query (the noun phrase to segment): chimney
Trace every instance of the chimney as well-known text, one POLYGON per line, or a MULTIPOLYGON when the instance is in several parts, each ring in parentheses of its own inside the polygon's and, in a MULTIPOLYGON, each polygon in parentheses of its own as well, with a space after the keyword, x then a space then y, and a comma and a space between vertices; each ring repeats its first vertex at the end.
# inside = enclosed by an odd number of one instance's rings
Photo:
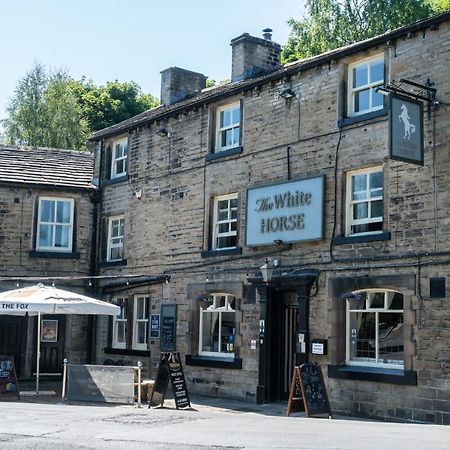
POLYGON ((247 32, 231 40, 232 52, 232 71, 231 82, 238 81, 262 75, 274 71, 280 67, 280 62, 281 46, 271 40, 272 36, 272 31, 269 27, 263 30, 263 38, 250 36, 247 32))
POLYGON ((162 71, 161 72, 161 103, 167 106, 180 101, 200 91, 206 87, 206 81, 207 77, 202 74, 176 67, 171 67, 162 71))

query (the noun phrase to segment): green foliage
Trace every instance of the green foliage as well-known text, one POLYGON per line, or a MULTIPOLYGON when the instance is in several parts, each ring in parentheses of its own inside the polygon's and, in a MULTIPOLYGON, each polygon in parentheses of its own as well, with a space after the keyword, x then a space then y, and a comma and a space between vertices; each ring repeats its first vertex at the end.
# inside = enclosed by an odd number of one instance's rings
POLYGON ((81 106, 84 116, 88 122, 91 130, 96 131, 120 122, 141 113, 158 105, 158 100, 152 95, 142 93, 139 86, 134 82, 108 82, 103 86, 96 86, 93 82, 83 79, 79 81, 72 80, 71 85, 72 91, 76 97, 78 102, 81 106))
POLYGON ((83 149, 89 133, 87 123, 82 117, 82 111, 75 97, 69 88, 69 76, 61 70, 53 74, 48 73, 43 65, 36 63, 31 71, 26 74, 18 83, 16 90, 7 108, 8 118, 4 121, 6 140, 10 144, 53 147, 58 148, 83 149))
POLYGON ((426 0, 426 2, 431 8, 434 12, 438 13, 443 12, 449 9, 450 9, 450 0, 426 0))
POLYGON ((283 63, 285 63, 312 56, 384 33, 388 31, 414 22, 432 15, 432 9, 425 1, 450 2, 450 0, 306 0, 306 17, 298 21, 291 18, 288 23, 292 29, 286 45, 283 49, 282 56, 283 63))

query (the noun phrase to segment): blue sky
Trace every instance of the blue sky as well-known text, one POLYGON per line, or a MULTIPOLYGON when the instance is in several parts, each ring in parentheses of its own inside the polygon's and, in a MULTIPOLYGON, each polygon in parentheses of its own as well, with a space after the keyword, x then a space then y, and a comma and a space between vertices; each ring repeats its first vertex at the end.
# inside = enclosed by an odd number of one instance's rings
POLYGON ((269 27, 273 29, 273 40, 283 45, 287 40, 290 29, 286 22, 290 18, 300 18, 303 13, 304 0, 170 0, 164 1, 138 0, 0 0, 0 41, 2 45, 2 66, 0 72, 0 119, 5 118, 5 106, 19 79, 38 61, 53 69, 63 67, 77 79, 84 75, 98 84, 117 79, 121 81, 136 81, 144 91, 160 97, 160 71, 171 66, 176 66, 203 73, 211 79, 222 80, 230 77, 231 67, 231 39, 245 32, 262 37, 262 29, 269 27))

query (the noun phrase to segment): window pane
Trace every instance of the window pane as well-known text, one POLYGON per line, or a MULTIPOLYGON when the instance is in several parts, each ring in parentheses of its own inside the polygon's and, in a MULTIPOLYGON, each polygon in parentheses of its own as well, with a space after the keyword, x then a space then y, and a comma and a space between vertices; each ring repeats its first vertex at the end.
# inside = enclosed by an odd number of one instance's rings
POLYGON ((382 107, 384 104, 384 99, 383 95, 378 92, 375 91, 375 89, 372 89, 372 107, 382 107))
POLYGON ((218 216, 218 221, 220 221, 227 220, 228 218, 228 210, 224 210, 226 211, 219 211, 218 216))
POLYGON ((237 231, 237 222, 232 222, 231 221, 230 226, 231 231, 237 231))
POLYGON ((144 306, 145 302, 144 299, 137 299, 137 319, 144 319, 145 317, 144 306))
POLYGON ((237 198, 233 198, 229 200, 230 204, 230 208, 237 208, 237 198))
POLYGON ((355 93, 355 112, 363 111, 369 109, 370 90, 368 89, 355 93))
POLYGON ((115 148, 115 159, 121 158, 123 153, 123 149, 121 144, 117 144, 115 148))
POLYGON ((123 251, 122 247, 114 247, 112 248, 111 249, 111 255, 110 259, 113 260, 117 260, 122 259, 123 251))
POLYGON ((379 62, 375 62, 370 65, 370 83, 373 83, 378 81, 382 82, 384 79, 384 62, 382 61, 377 61, 379 62))
POLYGON ((137 325, 137 331, 136 342, 139 344, 146 344, 146 337, 147 323, 146 321, 144 322, 138 322, 137 325))
POLYGON ((232 113, 232 118, 233 124, 237 124, 240 123, 240 108, 235 108, 232 113))
POLYGON ((121 160, 116 161, 116 172, 117 174, 124 173, 125 169, 124 171, 125 166, 125 162, 122 158, 121 160))
POLYGON ((367 175, 365 174, 362 174, 358 175, 354 175, 352 178, 352 192, 366 191, 366 187, 367 179, 366 180, 367 175))
POLYGON ((229 236, 225 237, 218 237, 217 240, 217 248, 219 249, 221 248, 236 247, 237 243, 237 237, 235 236, 229 236))
POLYGON ((62 201, 58 201, 56 204, 56 222, 61 223, 70 223, 70 206, 71 206, 69 202, 62 201))
POLYGON ((120 343, 125 343, 126 341, 126 322, 124 321, 121 321, 117 322, 117 341, 120 343))
POLYGON ((370 189, 375 189, 384 187, 383 186, 383 172, 379 171, 381 172, 375 172, 370 174, 369 177, 369 183, 370 189))
POLYGON ((226 313, 221 313, 222 318, 221 331, 221 352, 230 353, 234 352, 234 343, 235 321, 234 323, 235 313, 233 312, 226 313))
POLYGON ((393 293, 393 297, 388 308, 388 309, 395 310, 403 310, 403 295, 399 293, 393 293))
POLYGON ((224 223, 219 225, 219 230, 218 228, 219 233, 227 233, 229 230, 229 223, 224 223))
POLYGON ((370 216, 371 218, 382 217, 383 215, 383 203, 380 199, 380 201, 375 201, 371 202, 371 212, 370 216))
POLYGON ((51 247, 52 245, 53 230, 53 226, 51 225, 43 225, 41 224, 39 232, 39 246, 42 247, 51 247))
POLYGON ((368 69, 367 65, 364 65, 356 67, 353 70, 353 88, 355 88, 368 84, 368 69))
POLYGON ((55 226, 55 241, 54 246, 56 247, 67 248, 69 245, 69 227, 65 226, 55 226))
POLYGON ((127 302, 123 299, 118 299, 117 301, 117 305, 121 308, 121 312, 119 316, 116 318, 125 319, 127 318, 127 302))
POLYGON ((202 312, 203 316, 203 329, 201 330, 202 336, 202 351, 215 352, 219 351, 218 333, 219 329, 219 313, 202 312))
POLYGON ((54 201, 44 200, 41 203, 40 207, 41 211, 41 221, 46 222, 54 222, 54 201))
POLYGON ((360 358, 364 358, 366 360, 375 360, 375 313, 357 312, 359 313, 350 313, 350 359, 353 360, 360 358))
POLYGON ((384 301, 385 293, 383 292, 372 292, 370 295, 370 308, 384 308, 384 301))
POLYGON ((222 200, 218 201, 218 209, 221 210, 228 210, 228 200, 222 200))
POLYGON ((230 121, 231 117, 230 112, 229 110, 225 110, 220 112, 220 128, 222 128, 230 126, 231 122, 230 121))
POLYGON ((238 146, 240 137, 239 138, 240 131, 239 127, 237 127, 233 129, 233 144, 238 146))
POLYGON ((399 313, 383 313, 379 312, 379 358, 381 362, 388 363, 394 363, 403 362, 404 337, 403 326, 403 314, 399 313))
POLYGON ((364 203, 360 203, 353 205, 353 219, 356 220, 361 219, 368 218, 368 204, 369 203, 365 202, 364 203))

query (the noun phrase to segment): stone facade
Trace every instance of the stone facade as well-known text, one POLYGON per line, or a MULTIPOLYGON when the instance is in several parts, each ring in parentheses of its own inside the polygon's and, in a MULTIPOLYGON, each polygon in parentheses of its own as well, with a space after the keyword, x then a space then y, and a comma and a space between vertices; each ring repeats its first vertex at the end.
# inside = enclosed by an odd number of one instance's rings
POLYGON ((102 284, 106 299, 121 296, 129 298, 128 338, 124 349, 112 348, 110 323, 103 319, 97 328, 97 362, 110 358, 143 361, 147 376, 155 376, 161 339, 149 339, 148 350, 133 350, 134 324, 131 311, 135 294, 149 296, 148 314, 160 314, 162 304, 177 304, 176 348, 186 360, 185 371, 190 391, 260 401, 281 400, 285 391, 276 372, 276 342, 268 337, 276 328, 277 301, 300 313, 295 332, 305 333, 306 355, 294 344, 292 364, 315 360, 322 365, 333 412, 393 420, 450 424, 450 309, 448 297, 449 253, 448 177, 450 136, 447 125, 449 118, 447 99, 450 83, 446 62, 450 60, 450 18, 449 14, 283 68, 266 76, 222 87, 168 109, 161 108, 140 121, 128 121, 95 134, 93 141, 96 152, 96 175, 101 179, 105 152, 120 137, 128 137, 128 178, 116 181, 104 180, 101 191, 102 207, 99 234, 105 236, 108 217, 124 215, 124 260, 100 265, 100 275, 130 277, 125 285, 102 284), (346 117, 348 66, 376 55, 384 61, 384 84, 405 78, 423 84, 429 79, 437 90, 436 101, 424 115, 424 166, 389 159, 387 103, 374 114, 346 117), (246 246, 246 189, 324 175, 324 239, 309 241, 276 242, 262 246, 246 246), (403 369, 346 366, 346 292, 380 288, 400 292, 403 297, 403 369), (234 360, 202 358, 199 354, 200 293, 227 293, 235 297, 234 360), (378 167, 383 175, 382 231, 348 237, 347 182, 349 172, 378 167), (237 247, 221 251, 211 245, 214 197, 237 193, 237 247), (235 102, 241 105, 241 139, 238 147, 215 154, 216 109, 235 102), (263 283, 259 269, 267 257, 280 262, 270 283, 263 283), (314 339, 324 339, 328 345, 327 355, 312 355, 309 344, 314 339), (445 292, 440 296, 430 292, 430 280, 444 279, 445 292), (280 94, 288 88, 295 95, 287 100, 280 94), (155 134, 162 126, 170 133, 164 137, 155 134), (163 282, 170 274, 170 283, 163 282))

